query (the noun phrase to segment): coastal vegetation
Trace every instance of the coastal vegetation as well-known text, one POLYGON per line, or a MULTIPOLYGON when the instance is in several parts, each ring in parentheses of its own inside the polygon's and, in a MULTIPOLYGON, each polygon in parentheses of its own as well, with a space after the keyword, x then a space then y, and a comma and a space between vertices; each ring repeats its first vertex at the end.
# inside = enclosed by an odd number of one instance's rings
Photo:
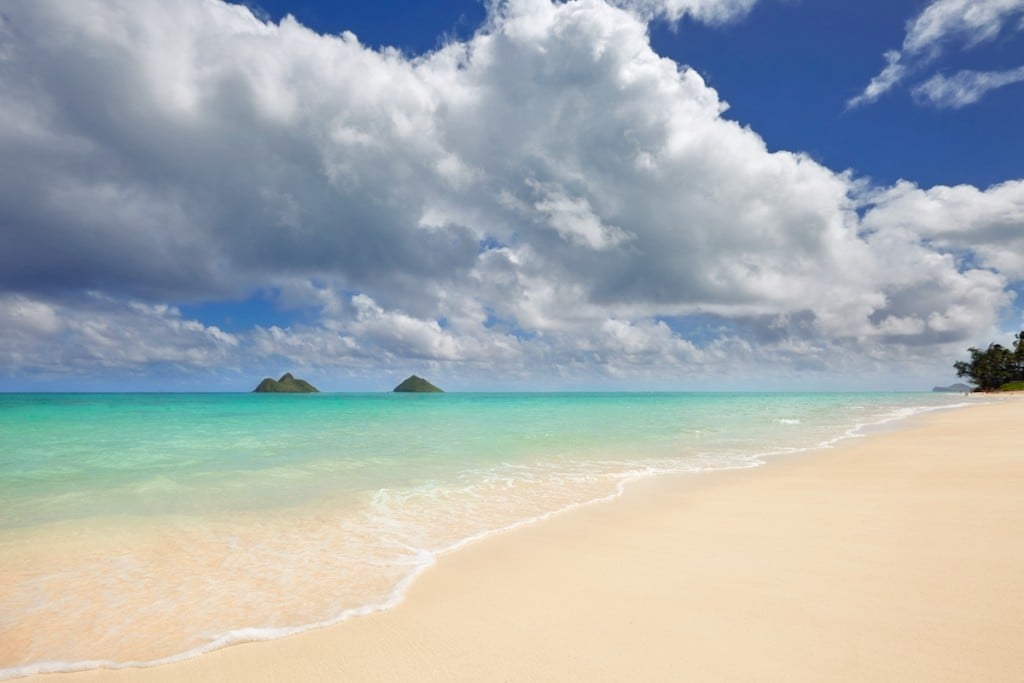
POLYGON ((993 342, 984 350, 973 347, 967 349, 971 356, 969 361, 959 361, 953 364, 958 377, 967 377, 977 391, 998 391, 1024 390, 1024 330, 1017 334, 1012 349, 993 342))
POLYGON ((428 381, 413 374, 394 388, 393 392, 398 393, 442 393, 443 391, 428 381))
POLYGON ((263 379, 253 391, 256 393, 318 393, 318 389, 305 380, 296 378, 290 373, 285 373, 279 380, 275 380, 269 377, 263 379))

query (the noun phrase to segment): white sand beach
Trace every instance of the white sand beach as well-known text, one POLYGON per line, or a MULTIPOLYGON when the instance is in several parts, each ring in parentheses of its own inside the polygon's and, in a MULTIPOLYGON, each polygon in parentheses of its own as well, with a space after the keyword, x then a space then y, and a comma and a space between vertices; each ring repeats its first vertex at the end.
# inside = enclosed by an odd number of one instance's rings
POLYGON ((836 448, 778 458, 758 469, 652 479, 632 485, 621 499, 571 511, 539 524, 477 542, 447 555, 413 584, 404 602, 392 609, 286 639, 234 646, 195 659, 161 667, 30 677, 31 681, 531 681, 1024 681, 1024 460, 1022 396, 1006 396, 1005 400, 919 416, 887 431, 844 442, 836 448))

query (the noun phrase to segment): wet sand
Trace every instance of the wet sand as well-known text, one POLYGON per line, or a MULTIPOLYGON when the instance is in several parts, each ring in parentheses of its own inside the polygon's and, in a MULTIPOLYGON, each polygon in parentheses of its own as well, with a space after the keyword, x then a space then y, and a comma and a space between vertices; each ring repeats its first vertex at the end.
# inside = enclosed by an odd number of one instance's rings
POLYGON ((1024 673, 1024 397, 1008 396, 1005 400, 919 416, 888 431, 844 442, 836 448, 780 458, 759 469, 651 479, 635 484, 618 500, 569 512, 539 524, 478 542, 448 555, 416 581, 400 606, 316 631, 271 642, 237 645, 188 661, 152 668, 29 677, 27 681, 620 681, 1023 681, 1024 673))

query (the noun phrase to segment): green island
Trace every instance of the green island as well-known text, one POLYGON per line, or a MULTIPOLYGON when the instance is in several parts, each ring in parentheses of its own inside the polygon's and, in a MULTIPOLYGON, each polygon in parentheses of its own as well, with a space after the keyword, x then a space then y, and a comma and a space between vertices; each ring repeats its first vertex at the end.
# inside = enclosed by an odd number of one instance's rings
POLYGON ((290 373, 285 373, 279 380, 275 380, 269 377, 263 379, 253 391, 253 393, 319 393, 318 389, 305 380, 296 378, 290 373))
POLYGON ((430 382, 414 374, 403 381, 393 389, 393 393, 443 393, 443 390, 430 383, 430 382))
POLYGON ((1024 391, 1024 330, 1017 334, 1012 348, 1007 348, 997 343, 991 343, 985 351, 974 347, 967 349, 971 356, 970 361, 959 361, 953 364, 959 377, 967 377, 971 383, 975 385, 974 391, 1024 391))

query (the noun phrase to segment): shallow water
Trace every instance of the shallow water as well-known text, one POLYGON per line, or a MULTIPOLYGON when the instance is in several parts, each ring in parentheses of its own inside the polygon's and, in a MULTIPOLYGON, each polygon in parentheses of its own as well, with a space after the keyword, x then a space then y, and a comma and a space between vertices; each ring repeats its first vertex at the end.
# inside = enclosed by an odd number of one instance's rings
POLYGON ((410 580, 440 553, 472 539, 578 505, 617 495, 625 481, 650 474, 754 466, 774 455, 817 447, 855 434, 865 426, 960 402, 960 396, 929 394, 630 394, 332 394, 298 395, 216 394, 0 395, 0 679, 29 673, 166 660, 235 642, 275 637, 394 604, 410 580))

